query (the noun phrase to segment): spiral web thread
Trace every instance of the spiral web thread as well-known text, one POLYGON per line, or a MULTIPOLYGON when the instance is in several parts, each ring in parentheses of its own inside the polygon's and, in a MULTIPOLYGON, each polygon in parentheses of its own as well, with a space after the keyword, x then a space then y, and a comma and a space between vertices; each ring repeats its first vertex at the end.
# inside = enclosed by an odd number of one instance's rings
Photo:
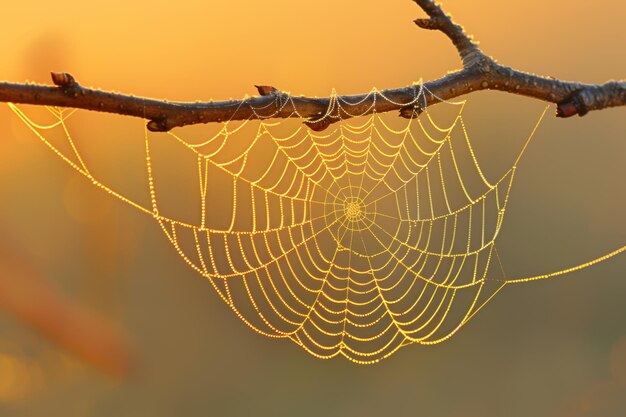
MULTIPOLYGON (((151 153, 154 141, 163 141, 163 135, 145 135, 146 165, 151 207, 145 207, 108 187, 92 175, 65 123, 74 111, 48 108, 56 121, 47 125, 37 124, 12 103, 11 108, 54 153, 100 188, 153 217, 180 256, 191 268, 206 277, 223 301, 253 330, 269 337, 290 339, 316 357, 327 358, 340 354, 357 363, 373 363, 412 343, 435 344, 450 338, 506 284, 546 278, 585 268, 626 250, 626 246, 590 262, 548 274, 506 280, 494 243, 500 231, 518 162, 535 131, 536 125, 512 167, 496 181, 488 181, 472 148, 462 115, 465 102, 445 102, 456 114, 447 126, 438 126, 428 109, 420 107, 427 90, 417 83, 413 102, 402 104, 415 107, 414 119, 385 118, 370 108, 356 115, 352 111, 363 102, 349 103, 333 92, 325 118, 355 117, 335 123, 326 132, 316 133, 301 124, 290 128, 286 122, 267 122, 288 105, 300 119, 288 94, 276 95, 277 106, 252 109, 258 120, 222 122, 220 129, 200 141, 187 140, 177 133, 167 133, 197 160, 197 200, 199 220, 185 223, 161 212, 155 171, 159 168, 151 153), (63 152, 43 135, 50 129, 61 129, 72 151, 63 152)), ((374 88, 365 99, 392 101, 374 88)), ((241 106, 252 106, 246 99, 241 106)))

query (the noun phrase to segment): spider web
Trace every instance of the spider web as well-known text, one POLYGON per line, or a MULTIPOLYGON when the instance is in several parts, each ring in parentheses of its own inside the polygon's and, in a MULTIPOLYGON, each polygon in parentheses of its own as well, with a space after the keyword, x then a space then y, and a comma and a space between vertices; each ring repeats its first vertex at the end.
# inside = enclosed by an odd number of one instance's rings
POLYGON ((593 261, 549 274, 508 280, 499 261, 495 241, 500 231, 518 162, 537 128, 540 118, 511 168, 495 181, 488 180, 476 157, 463 120, 464 102, 444 102, 452 114, 447 123, 437 123, 429 110, 421 106, 428 91, 418 83, 413 102, 402 104, 414 107, 414 118, 402 119, 372 112, 377 99, 394 103, 375 88, 362 100, 374 99, 371 107, 354 114, 364 101, 347 102, 333 92, 327 113, 319 119, 332 118, 335 122, 326 132, 316 133, 299 123, 267 121, 289 105, 295 117, 301 118, 288 94, 276 94, 276 105, 254 109, 248 100, 241 101, 260 119, 219 123, 213 132, 192 140, 175 131, 166 134, 194 159, 196 167, 195 221, 184 221, 163 209, 160 164, 153 154, 165 135, 145 133, 145 146, 149 208, 125 196, 99 181, 90 171, 65 122, 74 112, 49 107, 55 123, 39 125, 14 105, 10 107, 51 150, 97 186, 155 218, 177 253, 193 270, 206 277, 220 297, 246 325, 262 335, 290 339, 316 357, 327 358, 342 355, 356 363, 373 363, 412 343, 435 344, 450 338, 508 283, 547 278, 587 267, 624 251, 626 246, 593 261), (54 128, 61 131, 69 146, 62 150, 43 135, 54 128))

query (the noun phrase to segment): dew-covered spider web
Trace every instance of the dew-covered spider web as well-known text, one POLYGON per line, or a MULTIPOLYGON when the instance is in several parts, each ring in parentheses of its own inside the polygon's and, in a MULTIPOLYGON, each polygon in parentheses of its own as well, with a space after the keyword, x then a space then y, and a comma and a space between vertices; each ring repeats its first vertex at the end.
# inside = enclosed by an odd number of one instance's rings
MULTIPOLYGON (((207 278, 219 296, 249 328, 272 338, 288 338, 313 355, 326 359, 340 354, 357 363, 376 362, 408 344, 435 344, 450 338, 506 284, 547 278, 584 268, 625 251, 625 247, 583 264, 544 275, 511 279, 504 274, 495 243, 502 226, 518 162, 535 131, 536 125, 512 166, 497 179, 487 178, 475 153, 463 119, 464 102, 444 102, 452 115, 438 122, 424 105, 424 94, 433 94, 417 83, 413 102, 403 104, 414 109, 414 118, 405 119, 373 112, 374 104, 363 111, 363 102, 350 102, 333 93, 327 113, 319 117, 334 119, 325 132, 317 133, 303 125, 290 96, 277 93, 275 105, 254 109, 250 100, 244 99, 241 105, 251 107, 256 120, 230 121, 202 127, 202 133, 187 136, 184 128, 165 134, 145 133, 146 204, 126 196, 99 180, 81 151, 82 143, 73 139, 67 122, 74 112, 50 107, 51 123, 36 122, 19 107, 10 107, 54 153, 100 188, 153 217, 179 255, 192 269, 207 278), (164 209, 167 181, 167 151, 155 156, 156 148, 173 145, 186 155, 186 167, 194 172, 186 219, 179 214, 184 201, 177 201, 176 210, 164 209), (297 120, 271 120, 278 112, 291 107, 297 120), (64 145, 50 141, 51 131, 59 131, 64 145)), ((374 88, 364 100, 391 100, 374 88)))

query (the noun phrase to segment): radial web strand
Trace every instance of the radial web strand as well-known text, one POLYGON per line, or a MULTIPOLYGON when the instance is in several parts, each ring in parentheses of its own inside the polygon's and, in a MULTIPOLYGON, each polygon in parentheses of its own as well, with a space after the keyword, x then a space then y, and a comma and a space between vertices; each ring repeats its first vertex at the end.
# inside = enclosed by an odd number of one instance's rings
MULTIPOLYGON (((413 103, 415 118, 405 119, 372 112, 375 107, 353 114, 361 103, 347 101, 333 92, 327 113, 320 118, 334 118, 328 130, 318 134, 296 120, 272 121, 277 111, 292 108, 294 117, 299 117, 289 94, 276 94, 276 106, 251 109, 258 120, 231 121, 204 127, 205 133, 192 140, 183 128, 166 134, 145 133, 148 206, 117 192, 93 175, 80 152, 81 142, 75 142, 66 123, 74 111, 48 108, 54 122, 39 125, 19 107, 10 107, 54 153, 100 188, 153 217, 182 259, 195 271, 207 278, 219 296, 246 325, 265 336, 290 339, 316 357, 327 358, 341 355, 358 363, 376 362, 408 344, 435 344, 450 338, 507 283, 549 278, 589 266, 624 251, 626 247, 578 266, 534 277, 506 280, 495 247, 520 157, 501 177, 491 181, 483 171, 470 141, 463 117, 464 102, 445 102, 450 114, 438 123, 430 109, 423 108, 425 88, 417 83, 413 103), (190 219, 183 219, 164 208, 167 158, 156 156, 166 143, 183 151, 195 174, 190 219), (58 131, 65 141, 62 148, 49 139, 50 131, 58 131)), ((366 99, 390 100, 374 88, 366 99)), ((246 99, 241 106, 252 107, 246 99)))

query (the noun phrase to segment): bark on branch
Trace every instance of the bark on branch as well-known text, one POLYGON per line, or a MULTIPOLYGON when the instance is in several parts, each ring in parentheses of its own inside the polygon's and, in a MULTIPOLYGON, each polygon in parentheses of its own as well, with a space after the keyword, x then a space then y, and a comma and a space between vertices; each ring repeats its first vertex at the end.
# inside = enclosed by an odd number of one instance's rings
MULTIPOLYGON (((611 81, 598 85, 564 81, 527 73, 499 64, 492 58, 483 53, 462 28, 451 19, 434 0, 414 0, 429 17, 416 19, 415 23, 421 28, 440 31, 450 39, 461 57, 463 68, 444 77, 423 83, 424 95, 416 103, 415 96, 420 86, 410 86, 373 93, 338 97, 340 101, 350 108, 350 114, 363 114, 399 111, 401 117, 414 117, 424 107, 480 90, 491 89, 534 98, 556 104, 557 117, 583 116, 590 111, 626 105, 626 81, 611 81), (388 100, 380 100, 381 94, 388 100)), ((313 130, 323 130, 333 123, 352 116, 333 104, 334 98, 312 98, 300 96, 290 96, 273 87, 267 86, 256 86, 261 96, 240 100, 186 103, 165 101, 107 92, 83 87, 68 73, 52 73, 53 86, 9 83, 5 82, 0 83, 0 102, 9 102, 77 108, 143 118, 148 120, 148 129, 152 131, 167 131, 173 128, 187 125, 235 120, 296 117, 305 119, 305 123, 313 130)))

